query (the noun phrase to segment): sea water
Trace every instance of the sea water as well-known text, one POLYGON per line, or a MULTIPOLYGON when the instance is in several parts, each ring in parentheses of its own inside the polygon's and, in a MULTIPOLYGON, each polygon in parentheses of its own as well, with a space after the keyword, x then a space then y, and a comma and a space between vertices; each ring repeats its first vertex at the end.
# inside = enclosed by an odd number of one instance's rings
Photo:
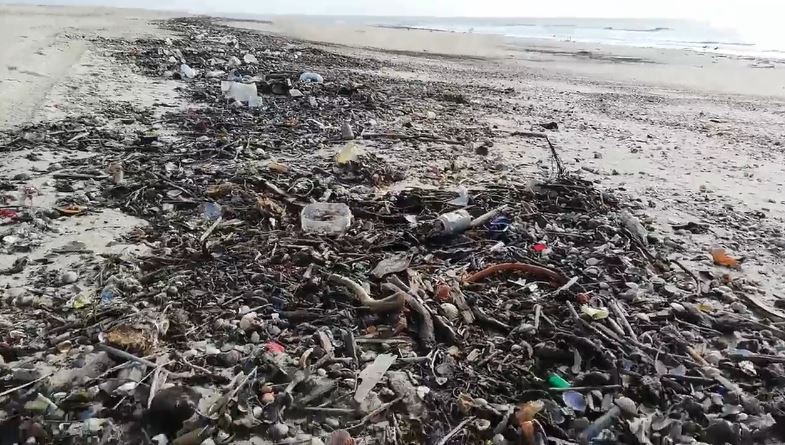
POLYGON ((700 51, 785 59, 785 41, 781 49, 775 44, 756 41, 737 29, 715 26, 698 21, 659 19, 594 19, 572 18, 540 18, 521 19, 500 18, 496 19, 468 18, 376 18, 377 25, 415 28, 439 31, 498 35, 515 38, 567 41, 644 47, 686 49, 700 51))

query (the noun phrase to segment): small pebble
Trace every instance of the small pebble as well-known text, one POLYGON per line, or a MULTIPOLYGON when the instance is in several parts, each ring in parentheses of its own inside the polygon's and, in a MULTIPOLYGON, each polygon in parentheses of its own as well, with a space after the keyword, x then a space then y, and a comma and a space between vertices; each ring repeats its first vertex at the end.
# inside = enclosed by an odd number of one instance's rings
POLYGON ((260 406, 254 406, 252 412, 253 416, 257 419, 261 419, 264 413, 264 409, 260 406))
POLYGON ((730 305, 731 310, 732 310, 737 313, 746 313, 747 309, 746 305, 738 301, 736 301, 730 305))
POLYGON ((281 440, 288 436, 289 431, 289 427, 285 424, 281 423, 276 423, 268 428, 268 433, 273 440, 281 440))
POLYGON ((460 316, 460 312, 458 308, 454 304, 450 303, 442 303, 441 308, 448 320, 453 321, 457 320, 460 316))
POLYGON ((589 267, 585 269, 584 269, 583 273, 588 276, 598 277, 601 273, 600 269, 596 267, 589 267))
POLYGON ((241 319, 239 325, 240 329, 245 332, 248 332, 256 327, 256 319, 257 313, 253 312, 244 315, 241 319))
POLYGON ((638 411, 637 407, 634 401, 629 398, 625 397, 619 397, 615 402, 618 407, 622 410, 625 415, 630 416, 635 416, 638 411))
POLYGON ((63 284, 70 284, 75 283, 78 279, 79 278, 78 274, 74 271, 65 271, 60 277, 60 282, 63 284))
POLYGON ((682 291, 677 287, 673 285, 667 285, 662 288, 663 293, 664 293, 668 296, 673 297, 677 297, 681 295, 682 291))
POLYGON ((41 376, 41 372, 35 369, 21 368, 17 368, 12 371, 12 376, 13 380, 24 382, 30 382, 39 379, 41 376))
POLYGON ((508 441, 507 440, 502 434, 496 434, 492 439, 492 444, 495 445, 508 445, 508 441))
POLYGON ((226 367, 232 367, 236 365, 242 359, 242 355, 239 351, 235 350, 231 350, 227 352, 220 355, 220 360, 222 365, 226 367))

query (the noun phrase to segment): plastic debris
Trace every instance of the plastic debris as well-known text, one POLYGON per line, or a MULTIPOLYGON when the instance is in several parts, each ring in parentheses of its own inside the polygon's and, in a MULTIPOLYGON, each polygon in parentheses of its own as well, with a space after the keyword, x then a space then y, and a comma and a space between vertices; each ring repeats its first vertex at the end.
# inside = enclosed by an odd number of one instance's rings
POLYGON ((196 77, 199 73, 197 71, 186 64, 182 63, 180 67, 180 72, 184 77, 188 79, 192 79, 196 77))
POLYGON ((587 315, 595 320, 602 320, 608 318, 610 314, 609 310, 604 308, 595 308, 584 304, 581 308, 581 312, 587 315))
POLYGON ((325 82, 324 81, 323 77, 319 74, 310 72, 306 72, 301 74, 299 78, 300 82, 321 83, 325 82))
POLYGON ((436 222, 435 231, 441 235, 455 235, 463 232, 470 228, 473 218, 466 210, 457 210, 459 211, 450 212, 439 216, 436 222))
POLYGON ((352 212, 346 204, 340 203, 315 203, 305 206, 301 212, 301 226, 303 231, 307 233, 338 235, 345 233, 351 226, 353 218, 352 212))
POLYGON ((570 383, 565 380, 560 376, 556 374, 550 374, 547 379, 548 384, 553 388, 563 389, 571 387, 570 383))
POLYGON ((510 230, 512 222, 509 217, 503 216, 497 216, 490 222, 488 230, 490 239, 500 241, 507 241, 509 238, 508 233, 510 230))
POLYGON ((448 202, 448 204, 463 207, 467 206, 469 203, 469 192, 467 188, 463 186, 459 186, 457 190, 458 197, 448 202))
POLYGON ((206 220, 215 221, 222 217, 223 212, 222 208, 219 204, 211 202, 207 202, 202 205, 202 215, 206 220))
POLYGON ((574 391, 567 391, 562 394, 562 398, 565 403, 565 405, 576 411, 581 412, 586 411, 587 407, 586 399, 581 393, 574 391))
POLYGON ((354 395, 354 400, 357 402, 361 402, 367 397, 370 392, 378 383, 396 359, 395 355, 387 354, 381 354, 375 359, 373 363, 367 366, 359 375, 360 383, 354 395))
POLYGON ((341 126, 341 135, 342 139, 347 140, 351 140, 355 138, 354 132, 349 122, 343 122, 341 126))
POLYGON ((247 103, 249 107, 254 108, 262 105, 262 100, 258 95, 256 83, 244 83, 228 81, 222 81, 221 88, 225 98, 247 103))
POLYGON ((365 154, 365 150, 361 146, 355 142, 349 142, 344 146, 336 156, 336 163, 339 165, 343 165, 347 164, 351 162, 356 162, 365 154))
POLYGON ((648 231, 644 228, 639 219, 633 216, 629 211, 625 210, 620 213, 621 222, 634 238, 644 245, 648 247, 648 231))
POLYGON ((715 248, 710 251, 715 264, 731 268, 736 268, 740 267, 740 262, 732 257, 726 253, 725 249, 719 248, 715 248))

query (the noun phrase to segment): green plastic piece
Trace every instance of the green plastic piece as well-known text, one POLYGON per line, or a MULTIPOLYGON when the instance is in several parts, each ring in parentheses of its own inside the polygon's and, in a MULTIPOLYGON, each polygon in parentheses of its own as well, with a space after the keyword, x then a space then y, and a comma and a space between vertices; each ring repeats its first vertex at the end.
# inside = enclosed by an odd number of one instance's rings
POLYGON ((562 389, 571 387, 571 384, 558 375, 556 374, 552 374, 548 376, 547 381, 551 388, 557 388, 562 389))

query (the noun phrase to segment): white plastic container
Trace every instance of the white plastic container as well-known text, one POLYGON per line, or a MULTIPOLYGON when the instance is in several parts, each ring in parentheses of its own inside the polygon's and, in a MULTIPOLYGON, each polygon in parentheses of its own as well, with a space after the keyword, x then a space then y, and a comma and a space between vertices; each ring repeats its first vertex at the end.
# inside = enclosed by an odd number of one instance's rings
POLYGON ((260 98, 258 98, 257 86, 253 83, 246 84, 244 83, 229 81, 222 81, 221 88, 226 98, 248 103, 251 104, 261 103, 260 98))
POLYGON ((351 227, 353 216, 350 209, 346 204, 340 203, 315 203, 305 206, 301 212, 301 225, 304 232, 333 235, 339 235, 344 233, 351 227))
POLYGON ((466 210, 459 210, 441 215, 437 220, 437 230, 444 235, 453 235, 461 233, 471 227, 472 217, 466 210))

